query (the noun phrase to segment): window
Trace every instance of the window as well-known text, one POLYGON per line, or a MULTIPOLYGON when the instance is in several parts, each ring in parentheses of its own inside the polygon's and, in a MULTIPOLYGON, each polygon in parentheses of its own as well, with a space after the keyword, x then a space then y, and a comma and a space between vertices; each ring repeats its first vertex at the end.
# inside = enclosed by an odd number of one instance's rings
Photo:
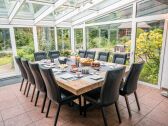
POLYGON ((37 27, 38 42, 39 47, 39 51, 44 51, 55 50, 55 46, 54 35, 54 27, 37 27))
POLYGON ((137 30, 136 43, 136 47, 135 60, 136 62, 141 61, 141 60, 145 62, 144 67, 142 71, 140 76, 140 80, 148 83, 155 84, 155 86, 158 82, 158 76, 160 64, 160 58, 162 47, 163 35, 163 31, 164 21, 153 21, 149 22, 143 22, 144 25, 148 26, 147 28, 143 27, 139 27, 141 26, 139 24, 137 30))
POLYGON ((75 46, 77 50, 83 49, 83 29, 74 29, 75 39, 75 46))
POLYGON ((13 55, 12 50, 10 38, 9 29, 0 29, 0 78, 2 78, 8 76, 9 76, 14 73, 14 69, 15 71, 14 66, 13 55))
MULTIPOLYGON (((128 59, 130 54, 131 40, 131 22, 127 23, 115 24, 105 25, 97 26, 87 27, 87 47, 88 49, 98 51, 96 52, 103 51, 107 51, 111 52, 110 62, 111 60, 112 62, 112 55, 115 53, 128 53, 128 59), (128 32, 125 32, 128 28, 129 30, 129 35, 128 32)), ((129 64, 129 62, 126 63, 129 64)))
POLYGON ((15 32, 16 47, 17 49, 17 55, 25 59, 30 60, 32 60, 30 61, 34 60, 34 44, 33 37, 32 28, 14 28, 15 32))

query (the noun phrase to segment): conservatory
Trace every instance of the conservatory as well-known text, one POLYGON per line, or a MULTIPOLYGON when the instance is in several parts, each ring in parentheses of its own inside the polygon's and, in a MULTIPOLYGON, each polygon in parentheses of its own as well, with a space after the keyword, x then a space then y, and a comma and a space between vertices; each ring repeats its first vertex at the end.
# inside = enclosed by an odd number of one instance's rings
POLYGON ((168 98, 168 76, 168 45, 168 0, 0 0, 0 126, 37 125, 47 126, 56 125, 63 125, 71 126, 75 125, 89 126, 93 125, 97 126, 108 125, 148 125, 168 125, 168 98), (105 106, 115 104, 114 108, 105 107, 105 106), (95 101, 99 108, 94 106, 95 101), (124 74, 118 75, 123 70, 124 74), (109 82, 114 85, 108 86, 109 82), (56 90, 51 91, 51 87, 56 90), (37 68, 34 67, 37 63, 37 68), (68 105, 63 105, 68 102, 68 105), (118 86, 117 82, 121 84, 118 86), (43 89, 38 87, 45 87, 43 89), (102 92, 108 92, 103 94, 102 92), (50 106, 52 102, 53 106, 50 106))

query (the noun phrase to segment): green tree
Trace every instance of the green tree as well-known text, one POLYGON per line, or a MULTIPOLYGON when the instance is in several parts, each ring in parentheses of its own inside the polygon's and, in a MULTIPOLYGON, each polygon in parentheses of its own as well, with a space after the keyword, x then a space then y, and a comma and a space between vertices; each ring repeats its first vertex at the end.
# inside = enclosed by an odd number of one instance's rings
POLYGON ((162 33, 163 35, 163 30, 159 29, 155 29, 148 32, 141 32, 137 38, 136 41, 136 60, 143 60, 145 63, 144 68, 141 74, 140 79, 144 81, 146 81, 150 83, 156 84, 158 80, 159 67, 160 63, 160 57, 162 45, 162 40, 163 38, 162 33))

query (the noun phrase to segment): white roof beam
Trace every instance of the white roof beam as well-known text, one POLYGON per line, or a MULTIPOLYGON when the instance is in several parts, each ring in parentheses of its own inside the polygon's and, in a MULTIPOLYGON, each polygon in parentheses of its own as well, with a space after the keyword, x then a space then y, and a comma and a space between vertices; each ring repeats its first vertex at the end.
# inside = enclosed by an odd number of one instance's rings
POLYGON ((39 1, 27 0, 25 1, 28 3, 30 3, 43 5, 55 5, 52 3, 48 3, 39 1))
POLYGON ((9 21, 10 23, 18 11, 19 9, 25 1, 26 0, 18 0, 16 4, 15 5, 14 9, 12 11, 9 16, 9 21))
POLYGON ((116 3, 109 6, 94 13, 84 17, 80 19, 73 22, 72 25, 75 25, 80 23, 85 22, 96 17, 100 16, 104 14, 106 14, 112 11, 117 9, 118 8, 129 5, 130 4, 138 0, 121 0, 121 1, 116 3))
POLYGON ((64 4, 67 0, 60 0, 56 1, 54 5, 51 6, 40 15, 36 18, 34 22, 35 24, 42 20, 42 19, 51 13, 57 8, 64 4))
POLYGON ((81 8, 76 9, 70 13, 64 16, 55 22, 55 26, 56 25, 74 16, 92 7, 102 2, 104 0, 95 0, 93 1, 91 2, 93 3, 88 3, 84 6, 79 7, 81 8))

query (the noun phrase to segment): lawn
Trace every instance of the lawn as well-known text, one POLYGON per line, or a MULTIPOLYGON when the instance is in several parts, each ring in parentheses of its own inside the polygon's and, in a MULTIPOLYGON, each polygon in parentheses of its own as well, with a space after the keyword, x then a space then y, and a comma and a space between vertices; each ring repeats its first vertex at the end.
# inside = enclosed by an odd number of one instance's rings
POLYGON ((12 56, 3 56, 5 57, 0 57, 0 66, 7 64, 10 64, 12 61, 12 56))

